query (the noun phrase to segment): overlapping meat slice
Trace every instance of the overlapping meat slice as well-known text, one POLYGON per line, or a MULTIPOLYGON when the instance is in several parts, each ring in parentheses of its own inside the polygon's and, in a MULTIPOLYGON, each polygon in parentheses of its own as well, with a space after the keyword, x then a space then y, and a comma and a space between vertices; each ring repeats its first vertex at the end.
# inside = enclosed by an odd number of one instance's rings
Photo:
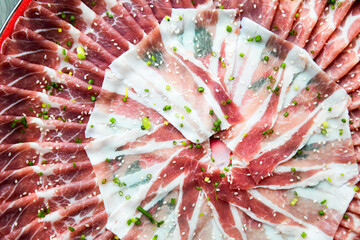
POLYGON ((46 120, 51 119, 61 120, 63 121, 84 123, 88 122, 89 116, 91 113, 92 105, 86 104, 81 105, 61 98, 50 96, 44 93, 20 89, 3 85, 0 85, 0 99, 1 115, 20 116, 40 117, 46 120))
POLYGON ((104 198, 106 207, 110 214, 107 227, 123 239, 141 238, 143 236, 158 235, 162 237, 166 235, 171 236, 180 236, 185 239, 194 232, 199 212, 197 208, 200 192, 196 187, 197 183, 196 174, 207 168, 204 162, 210 160, 208 153, 208 143, 198 144, 189 143, 173 126, 163 126, 142 136, 134 131, 130 134, 118 135, 93 141, 86 148, 87 152, 94 167, 100 186, 100 190, 104 198), (159 227, 153 226, 154 221, 143 215, 137 210, 139 206, 155 217, 159 227), (140 219, 142 226, 141 229, 135 224, 127 220, 136 217, 140 219), (175 208, 183 212, 179 217, 175 213, 175 208), (122 212, 124 208, 130 209, 126 213, 122 212), (162 227, 162 220, 166 221, 162 227))
POLYGON ((222 8, 231 9, 238 9, 241 17, 245 17, 250 19, 255 22, 268 29, 270 29, 277 8, 280 0, 222 0, 218 0, 218 7, 222 8))
POLYGON ((132 89, 127 89, 121 80, 115 77, 111 72, 107 72, 106 77, 101 94, 97 99, 96 104, 92 112, 86 133, 86 137, 100 138, 106 136, 120 134, 130 130, 139 130, 142 134, 146 134, 146 131, 142 130, 143 124, 143 120, 148 120, 149 124, 148 128, 153 130, 162 125, 167 125, 168 123, 162 116, 152 109, 145 106, 138 101, 138 97, 136 93, 134 93, 132 89))
POLYGON ((339 25, 346 15, 355 1, 353 0, 345 1, 334 3, 328 4, 325 9, 321 14, 313 30, 312 31, 307 43, 306 42, 305 50, 309 53, 312 58, 316 57, 325 45, 326 42, 339 25))
POLYGON ((332 34, 318 55, 315 60, 318 65, 323 69, 329 66, 329 65, 348 45, 360 32, 360 3, 356 2, 351 8, 347 15, 342 21, 338 27, 332 34))
MULTIPOLYGON (((249 94, 233 95, 233 99, 241 100, 238 106, 245 111, 244 114, 246 121, 242 122, 223 135, 228 146, 245 164, 249 163, 250 173, 256 183, 269 175, 275 169, 271 165, 280 163, 289 159, 306 143, 314 130, 319 129, 321 123, 328 119, 338 117, 346 108, 348 101, 345 91, 333 84, 322 71, 312 64, 309 58, 298 48, 290 45, 284 50, 271 47, 270 42, 285 42, 264 29, 252 27, 251 22, 247 25, 247 21, 243 20, 244 26, 249 26, 248 31, 244 28, 242 33, 246 36, 261 36, 261 41, 248 43, 256 51, 244 51, 244 58, 239 62, 252 60, 263 61, 258 69, 253 71, 257 75, 262 75, 259 81, 250 84, 237 78, 232 87, 236 93, 242 93, 244 88, 249 94), (294 65, 295 61, 303 56, 303 63, 294 65), (276 52, 280 58, 270 54, 266 51, 276 52), (259 89, 263 91, 262 95, 254 91, 259 89), (268 60, 263 60, 265 54, 268 60), (248 110, 245 104, 248 100, 248 110), (268 51, 266 43, 270 46, 268 51), (258 98, 254 103, 254 97, 258 98), (252 107, 255 103, 257 108, 252 107), (274 66, 277 71, 272 70, 274 66), (342 102, 337 101, 344 98, 342 102), (270 85, 275 82, 275 86, 270 85), (327 110, 332 107, 332 111, 327 110)), ((239 45, 249 40, 243 40, 239 45)), ((247 77, 250 72, 247 70, 247 77)))
POLYGON ((19 59, 0 54, 0 84, 23 89, 41 92, 52 96, 59 97, 79 103, 92 104, 92 97, 96 97, 96 95, 100 93, 100 88, 96 86, 92 86, 92 82, 86 83, 72 76, 66 74, 62 74, 50 68, 43 66, 29 63, 19 59))
POLYGON ((222 178, 219 170, 212 173, 204 173, 199 176, 199 181, 208 196, 229 202, 234 207, 238 208, 254 219, 263 223, 266 223, 285 234, 296 237, 300 237, 305 234, 308 238, 314 239, 318 238, 325 239, 332 239, 333 236, 341 219, 354 192, 352 188, 346 185, 339 187, 334 187, 326 182, 322 182, 313 188, 296 188, 289 190, 272 190, 260 188, 256 190, 245 191, 241 190, 231 190, 230 184, 222 178), (217 186, 215 191, 213 182, 215 182, 217 186), (345 204, 337 204, 343 200, 345 204))
POLYGON ((338 81, 340 86, 341 86, 349 93, 354 91, 358 89, 360 86, 359 73, 360 75, 360 64, 356 64, 347 74, 338 81))
POLYGON ((132 44, 136 44, 142 39, 145 34, 143 30, 140 26, 130 14, 121 3, 116 0, 95 0, 97 1, 89 0, 82 0, 88 7, 94 11, 97 15, 102 16, 105 21, 109 24, 117 31, 126 39, 132 44))
POLYGON ((144 105, 155 110, 163 116, 187 138, 194 142, 198 141, 202 142, 213 134, 214 131, 227 128, 241 119, 236 106, 231 100, 219 81, 212 76, 201 63, 181 49, 167 49, 163 42, 160 30, 157 28, 147 37, 132 50, 123 55, 111 64, 111 70, 118 78, 123 79, 124 83, 135 90, 144 105), (203 108, 197 108, 200 104, 203 108))
POLYGON ((360 58, 360 36, 356 36, 351 42, 348 46, 348 47, 343 50, 331 63, 326 69, 325 71, 328 75, 333 81, 338 81, 340 78, 344 76, 359 62, 360 58))
POLYGON ((295 17, 296 15, 297 17, 297 12, 302 2, 302 0, 296 0, 290 1, 284 0, 280 0, 279 3, 278 7, 276 10, 272 24, 270 29, 276 34, 282 38, 286 39, 286 38, 291 30, 295 17))
POLYGON ((158 25, 158 21, 153 13, 146 0, 120 0, 119 2, 121 3, 130 14, 142 28, 144 32, 148 34, 158 25))
POLYGON ((115 56, 119 56, 125 51, 129 49, 129 44, 121 34, 120 34, 107 23, 103 18, 99 16, 90 9, 83 3, 79 0, 63 0, 59 1, 55 0, 38 0, 37 3, 43 7, 48 9, 57 15, 61 19, 66 21, 72 25, 76 28, 81 32, 85 34, 100 45, 106 49, 115 56))
POLYGON ((23 29, 12 34, 12 39, 9 38, 4 41, 2 48, 2 54, 8 55, 12 57, 16 57, 22 60, 35 64, 43 65, 65 74, 73 75, 79 79, 87 82, 93 80, 95 86, 101 86, 103 81, 104 73, 102 70, 88 60, 80 60, 76 54, 63 48, 52 42, 47 40, 40 35, 28 29, 23 29))
POLYGON ((57 120, 42 120, 39 118, 24 117, 8 116, 0 116, 0 134, 1 138, 0 143, 3 144, 13 144, 25 142, 67 142, 74 143, 87 142, 91 140, 85 138, 85 131, 86 125, 84 124, 65 122, 57 120))
POLYGON ((291 30, 287 39, 289 41, 303 48, 305 45, 320 15, 323 11, 327 2, 325 1, 309 0, 304 0, 301 5, 298 11, 298 16, 296 17, 291 30))
POLYGON ((219 78, 224 87, 233 77, 231 76, 235 54, 234 54, 238 33, 239 35, 239 23, 236 19, 236 12, 233 10, 185 10, 187 11, 174 9, 172 13, 172 17, 162 23, 160 26, 161 35, 166 48, 171 49, 184 49, 189 55, 202 62, 204 66, 208 69, 213 76, 219 78))

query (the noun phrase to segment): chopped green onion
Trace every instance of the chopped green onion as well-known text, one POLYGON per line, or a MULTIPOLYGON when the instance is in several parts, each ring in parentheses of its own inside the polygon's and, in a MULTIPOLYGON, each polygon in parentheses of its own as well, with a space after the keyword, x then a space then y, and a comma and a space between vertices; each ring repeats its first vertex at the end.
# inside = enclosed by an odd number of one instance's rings
POLYGON ((297 203, 298 199, 299 198, 295 198, 289 203, 293 206, 297 203))
POLYGON ((285 112, 284 115, 284 117, 288 117, 289 113, 287 112, 285 112))
POLYGON ((192 111, 189 107, 185 106, 184 105, 185 110, 189 113, 192 111))
POLYGON ((149 117, 144 117, 142 120, 142 125, 143 123, 142 127, 143 126, 145 130, 149 130, 151 127, 151 123, 148 118, 149 117))
POLYGON ((255 35, 255 42, 258 42, 262 40, 262 39, 261 35, 257 35, 256 37, 255 35))
POLYGON ((228 25, 226 28, 226 31, 230 33, 231 31, 232 33, 232 27, 228 25))
POLYGON ((86 56, 84 48, 82 46, 78 46, 80 47, 77 47, 77 55, 80 60, 85 60, 86 58, 86 56))
POLYGON ((204 88, 203 87, 199 87, 198 90, 200 92, 204 92, 204 88))

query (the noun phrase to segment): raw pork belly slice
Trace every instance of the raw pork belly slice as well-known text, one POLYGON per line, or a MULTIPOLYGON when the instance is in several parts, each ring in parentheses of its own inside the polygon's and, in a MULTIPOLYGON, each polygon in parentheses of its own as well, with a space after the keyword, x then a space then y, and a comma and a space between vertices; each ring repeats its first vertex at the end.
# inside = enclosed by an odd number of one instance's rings
POLYGON ((221 8, 230 9, 238 9, 241 17, 245 17, 250 19, 255 22, 268 29, 270 29, 277 8, 280 0, 219 0, 217 5, 221 8))
POLYGON ((69 142, 73 144, 83 142, 88 142, 91 140, 85 138, 85 133, 86 125, 84 124, 66 122, 55 120, 42 120, 38 118, 9 116, 0 116, 0 144, 13 144, 27 142, 69 142))
POLYGON ((79 103, 89 104, 93 104, 92 98, 99 94, 101 89, 100 88, 84 82, 72 76, 65 74, 61 74, 54 70, 44 66, 29 63, 19 59, 0 54, 0 84, 23 89, 41 92, 52 96, 59 97, 79 103))
POLYGON ((89 0, 82 0, 88 7, 94 11, 97 15, 102 16, 105 21, 109 24, 127 40, 132 44, 136 44, 142 39, 145 34, 141 27, 124 7, 123 5, 116 0, 95 0, 97 1, 89 0))
POLYGON ((4 85, 0 85, 0 110, 1 108, 0 115, 4 115, 21 116, 40 117, 46 120, 49 119, 55 119, 64 121, 84 123, 88 122, 89 116, 93 108, 92 105, 85 104, 81 105, 61 98, 49 96, 43 93, 10 87, 4 85))
MULTIPOLYGON (((84 148, 86 143, 75 144, 70 141, 57 143, 51 142, 42 142, 39 138, 39 142, 33 142, 14 144, 15 145, 7 144, 0 144, 0 158, 4 160, 0 162, 0 167, 1 171, 17 170, 29 166, 40 166, 44 164, 74 163, 84 162, 88 162, 89 160, 86 153, 84 148)), ((28 124, 31 125, 30 121, 28 124)))
POLYGON ((359 61, 360 59, 360 38, 358 35, 348 46, 348 47, 343 50, 331 63, 326 69, 325 71, 328 75, 333 81, 337 81, 342 77, 348 73, 359 61))
POLYGON ((88 154, 94 167, 107 210, 110 214, 107 227, 115 233, 122 239, 138 239, 142 236, 159 235, 161 240, 165 233, 175 237, 181 234, 185 240, 194 233, 196 224, 199 218, 199 209, 194 206, 199 206, 201 191, 194 187, 198 185, 196 174, 207 168, 204 162, 210 159, 208 152, 209 147, 207 143, 192 145, 172 126, 164 126, 152 132, 145 136, 139 137, 134 134, 117 135, 91 142, 86 148, 88 154), (166 227, 157 228, 153 230, 154 225, 136 209, 138 205, 155 216, 157 221, 167 220, 166 227), (135 224, 127 224, 127 220, 136 217, 143 223, 142 228, 138 228, 135 224), (180 216, 176 216, 175 211, 184 211, 180 216), (124 208, 130 209, 126 213, 122 212, 124 208))
POLYGON ((346 1, 339 2, 327 5, 324 11, 323 11, 310 35, 306 44, 305 49, 310 55, 313 59, 317 56, 324 46, 326 42, 332 34, 340 24, 345 17, 355 0, 350 0, 346 1))
POLYGON ((220 177, 220 171, 215 171, 212 173, 204 173, 199 176, 199 182, 208 196, 216 196, 216 198, 229 202, 233 206, 243 211, 255 220, 268 224, 276 229, 289 236, 300 238, 303 232, 311 239, 332 239, 334 234, 346 208, 354 193, 353 189, 345 184, 340 187, 335 187, 326 182, 322 182, 312 188, 295 188, 288 190, 273 190, 261 188, 254 190, 247 191, 241 190, 231 190, 231 186, 227 181, 220 177), (211 183, 218 182, 218 187, 214 191, 214 185, 204 181, 207 177, 211 183), (319 211, 324 211, 324 216, 319 215, 319 211), (346 204, 338 204, 343 201, 346 204), (326 199, 326 206, 323 204, 326 199))
POLYGON ((116 78, 108 71, 101 95, 98 98, 94 109, 90 118, 86 133, 87 137, 99 138, 111 135, 121 134, 125 131, 132 130, 136 130, 141 132, 146 135, 146 131, 140 129, 143 125, 143 119, 145 118, 149 121, 150 125, 149 129, 153 130, 164 124, 168 124, 164 118, 154 110, 143 105, 137 99, 137 95, 130 89, 128 90, 124 85, 121 80, 116 78), (119 90, 116 92, 111 92, 114 90, 119 90))
POLYGON ((291 1, 283 0, 279 0, 279 4, 274 16, 274 18, 270 30, 279 36, 285 40, 291 30, 296 14, 301 4, 302 0, 295 0, 291 1))
POLYGON ((346 17, 342 20, 341 24, 337 28, 332 34, 328 40, 315 60, 318 65, 323 69, 326 69, 329 65, 346 47, 360 32, 360 2, 356 2, 351 8, 346 17))
POLYGON ((324 9, 327 1, 311 0, 304 0, 301 5, 298 11, 299 15, 297 16, 291 29, 290 34, 287 38, 287 40, 303 48, 311 33, 320 15, 324 9))
POLYGON ((32 63, 46 66, 60 72, 75 76, 81 80, 88 82, 90 79, 94 81, 94 85, 101 86, 104 78, 104 72, 89 61, 87 60, 80 60, 76 54, 63 48, 52 42, 47 40, 40 35, 28 29, 23 29, 12 34, 12 39, 9 38, 4 41, 2 48, 2 54, 8 55, 32 63))
POLYGON ((145 33, 149 34, 158 24, 158 22, 152 11, 148 5, 146 0, 119 0, 119 1, 125 8, 141 27, 143 29, 145 33))
POLYGON ((81 32, 87 35, 93 40, 113 54, 114 56, 118 56, 129 49, 129 44, 124 37, 120 34, 107 23, 103 18, 99 16, 90 9, 83 3, 79 0, 63 0, 59 1, 55 0, 38 0, 37 3, 55 13, 59 18, 64 20, 75 27, 81 32))
MULTIPOLYGON (((259 67, 252 70, 255 75, 251 83, 241 79, 235 79, 234 84, 229 88, 236 93, 232 95, 239 107, 245 120, 232 128, 224 137, 228 147, 238 155, 245 164, 249 163, 249 170, 256 183, 269 175, 277 164, 287 160, 296 153, 296 150, 304 145, 313 131, 320 128, 321 123, 331 118, 338 117, 344 110, 348 102, 345 91, 330 81, 324 73, 312 63, 303 50, 288 44, 265 29, 258 28, 245 18, 242 22, 243 27, 238 42, 238 51, 236 55, 241 51, 244 55, 238 63, 239 67, 235 66, 235 71, 248 61, 259 61, 259 67), (258 42, 249 41, 248 36, 262 36, 258 42), (274 48, 275 43, 283 47, 278 49, 274 48), (328 111, 328 107, 332 107, 334 111, 328 111), (302 54, 303 63, 299 64, 302 54), (251 48, 244 48, 245 43, 251 48), (256 107, 253 107, 255 98, 256 107), (264 61, 264 55, 268 57, 264 61), (344 99, 341 103, 338 99, 344 99), (277 71, 272 70, 274 66, 277 71), (298 64, 294 65, 297 60, 298 64)), ((250 71, 246 68, 247 77, 250 71)))
POLYGON ((113 62, 110 67, 116 77, 122 79, 126 85, 132 87, 141 97, 141 103, 155 110, 168 120, 175 127, 188 139, 194 142, 202 142, 209 137, 216 131, 226 129, 241 119, 236 106, 230 99, 220 82, 213 78, 200 62, 193 58, 181 49, 168 49, 162 40, 162 36, 158 27, 133 49, 129 51, 113 62), (154 79, 158 80, 154 86, 154 79), (201 109, 197 108, 201 105, 201 109), (208 113, 212 110, 212 114, 208 113), (201 87, 203 91, 199 90, 201 87))
POLYGON ((238 33, 239 23, 235 18, 237 13, 233 10, 186 10, 186 14, 183 10, 178 10, 174 9, 171 17, 168 21, 164 21, 160 26, 161 35, 166 48, 170 48, 176 49, 180 47, 186 50, 188 54, 201 61, 207 68, 213 76, 218 77, 223 86, 226 86, 232 78, 231 76, 235 54, 234 54, 238 33))

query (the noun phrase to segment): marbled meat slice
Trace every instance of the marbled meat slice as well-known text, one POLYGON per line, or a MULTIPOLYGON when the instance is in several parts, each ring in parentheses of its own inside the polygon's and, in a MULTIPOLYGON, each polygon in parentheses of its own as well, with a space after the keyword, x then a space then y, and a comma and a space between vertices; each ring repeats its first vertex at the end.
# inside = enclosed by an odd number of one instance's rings
POLYGON ((279 0, 279 4, 275 13, 273 21, 270 30, 279 36, 284 39, 286 39, 288 35, 291 30, 296 15, 297 17, 298 15, 298 10, 303 0, 295 0, 291 1, 283 0, 279 0))
POLYGON ((228 9, 238 9, 240 14, 241 18, 245 17, 250 19, 255 22, 268 29, 270 29, 280 0, 218 0, 218 7, 228 9))
POLYGON ((331 63, 326 69, 325 71, 328 75, 333 81, 337 81, 342 77, 344 76, 359 62, 360 58, 360 36, 356 36, 351 42, 331 63))
POLYGON ((144 32, 148 34, 158 25, 158 21, 153 13, 146 0, 119 0, 119 1, 142 28, 144 32))
POLYGON ((90 139, 85 138, 85 133, 86 125, 84 124, 65 122, 57 120, 43 120, 39 118, 24 117, 8 116, 0 116, 0 144, 12 144, 32 142, 68 142, 74 144, 76 143, 79 144, 83 142, 85 143, 90 141, 90 139))
POLYGON ((81 80, 88 82, 90 79, 94 81, 94 85, 101 86, 104 78, 104 72, 94 64, 87 60, 80 60, 77 54, 67 50, 48 40, 47 40, 40 35, 28 29, 23 29, 12 34, 12 39, 8 38, 5 40, 2 46, 2 54, 11 56, 12 57, 16 57, 22 60, 32 63, 46 66, 62 73, 72 75, 81 80))
POLYGON ((93 108, 92 104, 78 104, 62 98, 54 97, 40 92, 32 91, 11 87, 4 85, 0 85, 0 115, 24 116, 35 117, 39 117, 45 120, 50 119, 55 120, 53 119, 71 122, 87 123, 93 108))
MULTIPOLYGON (((0 162, 0 167, 1 171, 17 170, 29 166, 40 166, 46 164, 71 163, 88 162, 89 160, 85 151, 84 147, 87 145, 86 142, 82 143, 74 144, 72 140, 64 142, 43 142, 41 141, 27 142, 15 144, 0 144, 0 158, 4 160, 0 162)), ((28 124, 30 125, 33 123, 29 122, 28 124)))
POLYGON ((318 20, 308 39, 308 41, 305 46, 305 50, 309 53, 312 58, 315 58, 320 52, 331 35, 336 29, 340 24, 342 20, 343 20, 350 9, 355 0, 344 1, 335 3, 335 2, 327 5, 318 20))
POLYGON ((69 51, 76 53, 78 47, 85 47, 86 51, 86 58, 101 69, 106 69, 111 62, 116 58, 103 47, 81 32, 70 24, 58 18, 58 16, 47 9, 37 4, 37 6, 32 6, 32 8, 28 8, 24 14, 24 17, 19 18, 14 30, 15 32, 24 28, 28 28, 38 33, 45 38, 59 45, 69 51))
POLYGON ((288 35, 287 40, 303 48, 305 45, 320 15, 323 11, 327 2, 322 0, 321 1, 317 0, 304 0, 301 5, 298 11, 299 15, 296 17, 291 30, 288 35))
POLYGON ((67 74, 62 74, 50 68, 43 66, 29 63, 19 59, 0 54, 0 84, 23 89, 41 92, 50 96, 60 97, 68 100, 75 101, 78 103, 92 104, 95 96, 100 93, 100 88, 92 85, 92 80, 87 83, 67 74))
POLYGON ((342 20, 340 24, 337 28, 331 35, 322 49, 315 59, 315 61, 322 69, 326 69, 330 64, 349 44, 360 32, 360 2, 356 2, 351 8, 346 17, 342 20))
POLYGON ((141 27, 130 14, 120 2, 116 0, 98 0, 94 1, 92 0, 82 0, 88 7, 94 11, 97 15, 102 16, 105 21, 109 24, 117 31, 127 40, 132 44, 136 44, 144 37, 145 33, 141 27))

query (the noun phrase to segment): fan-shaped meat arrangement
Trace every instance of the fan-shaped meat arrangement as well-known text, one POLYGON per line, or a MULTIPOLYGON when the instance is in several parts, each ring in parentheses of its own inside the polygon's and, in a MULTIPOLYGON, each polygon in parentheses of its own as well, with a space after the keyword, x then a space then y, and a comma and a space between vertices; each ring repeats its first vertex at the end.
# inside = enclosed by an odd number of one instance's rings
POLYGON ((18 18, 11 35, 1 43, 0 65, 0 239, 152 239, 234 239, 238 240, 267 239, 360 239, 360 206, 358 161, 360 154, 360 99, 358 91, 360 84, 360 2, 355 0, 224 0, 220 1, 198 0, 35 0, 23 2, 24 13, 18 18))

